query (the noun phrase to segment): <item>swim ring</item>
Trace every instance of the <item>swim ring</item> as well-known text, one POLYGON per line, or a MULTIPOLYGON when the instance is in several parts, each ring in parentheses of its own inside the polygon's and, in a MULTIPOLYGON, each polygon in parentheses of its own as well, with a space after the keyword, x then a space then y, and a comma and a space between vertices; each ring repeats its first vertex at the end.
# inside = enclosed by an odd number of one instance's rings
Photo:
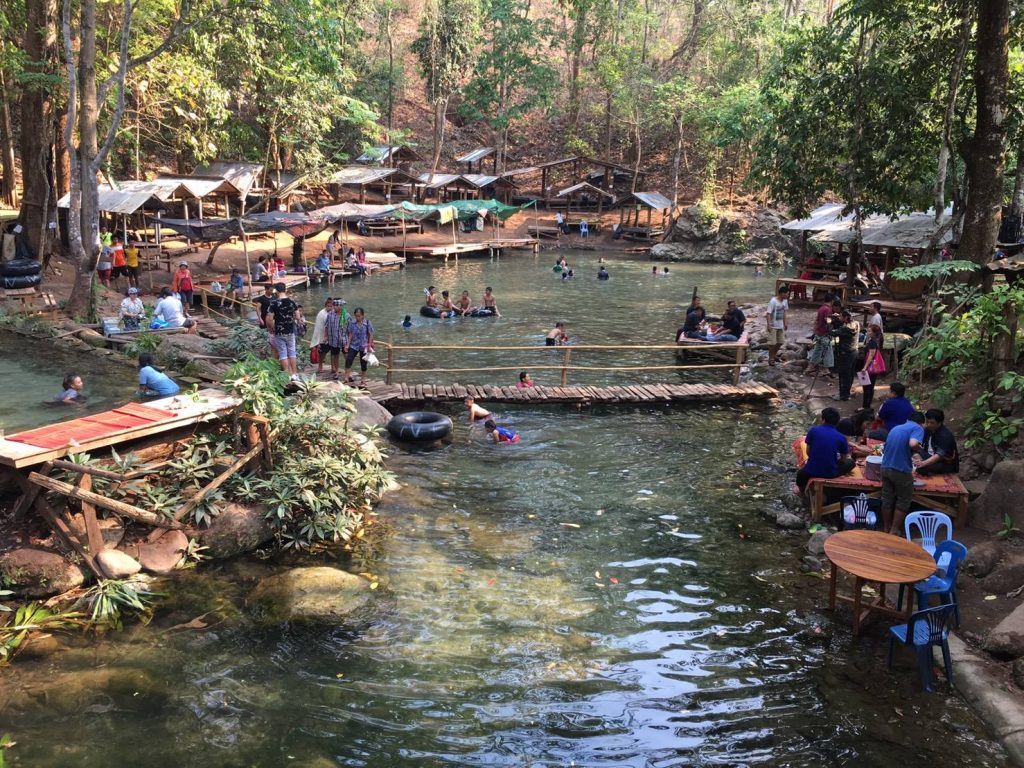
POLYGON ((453 427, 452 419, 437 412, 415 411, 394 416, 387 424, 387 430, 394 437, 401 440, 424 442, 442 439, 450 433, 453 427))

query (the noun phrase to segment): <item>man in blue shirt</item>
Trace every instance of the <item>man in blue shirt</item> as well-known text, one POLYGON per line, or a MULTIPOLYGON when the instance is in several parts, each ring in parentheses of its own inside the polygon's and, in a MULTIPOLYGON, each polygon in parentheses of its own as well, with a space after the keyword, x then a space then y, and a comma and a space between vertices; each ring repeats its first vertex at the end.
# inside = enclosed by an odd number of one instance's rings
POLYGON ((903 520, 911 505, 914 491, 913 465, 912 456, 922 445, 924 438, 924 415, 917 411, 913 411, 906 422, 891 429, 885 442, 882 469, 881 511, 884 528, 892 535, 903 536, 903 520))
POLYGON ((851 455, 851 448, 845 436, 838 432, 836 428, 840 420, 840 414, 835 408, 827 407, 821 413, 821 423, 811 428, 805 437, 808 458, 803 467, 797 471, 796 482, 800 492, 804 492, 809 481, 814 477, 833 478, 849 472, 853 469, 855 463, 851 455))
POLYGON ((884 440, 893 428, 906 423, 908 419, 914 412, 915 408, 905 396, 905 386, 899 382, 893 382, 890 388, 890 394, 879 410, 878 419, 883 422, 882 428, 871 431, 868 436, 874 439, 884 440))

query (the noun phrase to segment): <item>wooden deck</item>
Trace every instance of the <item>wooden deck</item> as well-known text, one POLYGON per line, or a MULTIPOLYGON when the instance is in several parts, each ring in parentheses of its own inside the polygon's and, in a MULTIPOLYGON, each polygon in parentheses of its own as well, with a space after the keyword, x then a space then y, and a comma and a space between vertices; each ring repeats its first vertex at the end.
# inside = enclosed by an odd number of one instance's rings
POLYGON ((529 249, 536 253, 540 250, 538 240, 532 238, 511 238, 493 239, 477 242, 425 244, 403 246, 394 246, 393 250, 403 253, 406 258, 415 258, 420 259, 441 257, 446 261, 451 256, 483 255, 492 256, 506 249, 529 249))
POLYGON ((765 401, 779 397, 776 389, 757 383, 745 383, 736 385, 716 384, 643 384, 601 387, 572 386, 562 387, 540 386, 521 389, 514 386, 411 384, 389 384, 371 380, 368 384, 368 393, 375 401, 391 406, 412 405, 427 402, 461 402, 467 395, 485 403, 618 404, 707 402, 732 403, 765 401))
POLYGON ((65 456, 70 452, 81 453, 109 446, 117 446, 130 441, 202 422, 230 412, 241 402, 219 390, 209 389, 200 391, 198 402, 184 394, 145 402, 146 409, 140 409, 138 405, 130 403, 107 412, 75 417, 75 406, 62 406, 70 420, 0 438, 0 466, 21 469, 32 467, 65 456))

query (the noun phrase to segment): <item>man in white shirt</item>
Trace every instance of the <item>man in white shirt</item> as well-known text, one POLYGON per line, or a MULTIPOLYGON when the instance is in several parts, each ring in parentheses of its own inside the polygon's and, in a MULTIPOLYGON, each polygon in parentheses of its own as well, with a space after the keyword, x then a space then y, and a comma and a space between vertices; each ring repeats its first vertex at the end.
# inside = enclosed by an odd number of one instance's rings
POLYGON ((867 328, 869 328, 873 325, 878 325, 880 329, 884 331, 883 319, 881 313, 882 304, 876 301, 871 304, 874 312, 867 320, 867 328))
POLYGON ((785 342, 785 332, 788 327, 787 317, 789 289, 788 285, 782 284, 778 289, 777 295, 769 301, 766 314, 767 340, 769 355, 769 365, 774 367, 777 363, 777 356, 780 348, 785 342))
POLYGON ((154 310, 154 318, 161 320, 166 323, 166 327, 175 328, 185 327, 190 328, 196 323, 185 317, 182 302, 166 287, 161 290, 160 298, 154 310))

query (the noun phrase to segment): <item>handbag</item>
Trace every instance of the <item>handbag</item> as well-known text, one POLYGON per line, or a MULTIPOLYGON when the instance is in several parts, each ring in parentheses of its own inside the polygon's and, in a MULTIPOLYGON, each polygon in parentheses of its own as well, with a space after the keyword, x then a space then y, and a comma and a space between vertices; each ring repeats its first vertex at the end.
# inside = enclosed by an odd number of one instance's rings
POLYGON ((871 379, 870 375, 867 371, 862 369, 858 371, 856 377, 857 383, 863 386, 871 386, 871 379))
POLYGON ((310 362, 315 364, 319 364, 321 360, 321 356, 319 346, 311 346, 309 356, 310 362))
POLYGON ((871 374, 878 375, 882 375, 886 373, 887 369, 884 359, 880 351, 876 350, 874 356, 867 368, 867 371, 871 374))

